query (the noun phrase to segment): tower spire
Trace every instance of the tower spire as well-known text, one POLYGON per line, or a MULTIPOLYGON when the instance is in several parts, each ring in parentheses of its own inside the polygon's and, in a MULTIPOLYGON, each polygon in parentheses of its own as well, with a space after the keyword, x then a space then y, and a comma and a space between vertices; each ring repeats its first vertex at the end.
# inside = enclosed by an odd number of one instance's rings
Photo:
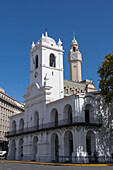
POLYGON ((73 39, 75 39, 75 31, 73 31, 73 39))
POLYGON ((78 44, 75 38, 75 31, 73 31, 73 39, 71 44, 77 44, 78 46, 78 44))
POLYGON ((47 27, 45 30, 45 37, 49 36, 47 34, 47 27))

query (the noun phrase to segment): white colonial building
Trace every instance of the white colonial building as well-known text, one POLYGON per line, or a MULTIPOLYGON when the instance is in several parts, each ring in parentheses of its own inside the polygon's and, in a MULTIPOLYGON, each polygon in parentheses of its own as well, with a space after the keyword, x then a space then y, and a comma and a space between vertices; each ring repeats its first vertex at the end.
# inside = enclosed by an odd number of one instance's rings
POLYGON ((57 44, 52 38, 48 37, 47 31, 36 44, 32 43, 30 55, 30 86, 28 85, 24 96, 25 100, 25 112, 10 117, 10 130, 8 135, 9 139, 9 146, 8 159, 23 160, 50 161, 55 161, 64 162, 68 161, 75 162, 90 162, 90 156, 93 156, 95 151, 98 152, 98 161, 103 161, 111 155, 111 114, 108 107, 106 107, 101 96, 97 92, 95 87, 91 81, 86 80, 82 81, 81 70, 82 56, 78 48, 78 44, 74 37, 72 42, 71 47, 68 58, 70 66, 70 80, 63 80, 63 47, 60 39, 57 44))

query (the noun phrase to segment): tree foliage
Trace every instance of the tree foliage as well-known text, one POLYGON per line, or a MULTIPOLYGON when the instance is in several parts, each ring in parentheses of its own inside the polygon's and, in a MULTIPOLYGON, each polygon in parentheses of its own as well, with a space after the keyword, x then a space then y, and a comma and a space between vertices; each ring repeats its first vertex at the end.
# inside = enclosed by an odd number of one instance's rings
POLYGON ((98 71, 100 78, 99 83, 100 93, 104 98, 106 103, 110 103, 113 102, 113 54, 108 54, 104 57, 105 61, 103 62, 102 63, 100 67, 99 65, 98 71))

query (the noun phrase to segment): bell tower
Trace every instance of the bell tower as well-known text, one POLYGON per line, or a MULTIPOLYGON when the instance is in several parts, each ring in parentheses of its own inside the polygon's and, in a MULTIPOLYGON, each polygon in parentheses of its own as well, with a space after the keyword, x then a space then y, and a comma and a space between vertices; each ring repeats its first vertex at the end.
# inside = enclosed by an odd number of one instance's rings
POLYGON ((49 91, 48 93, 50 102, 57 100, 64 97, 64 93, 63 76, 63 52, 64 52, 61 40, 59 39, 58 43, 55 42, 55 40, 49 37, 48 36, 47 32, 46 30, 45 35, 43 33, 41 38, 39 41, 35 43, 33 42, 31 47, 30 58, 30 86, 34 86, 32 85, 36 83, 40 88, 40 90, 45 88, 48 89, 49 89, 49 91))
POLYGON ((78 48, 78 44, 76 40, 75 41, 75 36, 74 36, 71 44, 71 48, 68 56, 68 60, 70 67, 70 80, 74 81, 79 82, 82 80, 81 70, 82 56, 78 48))

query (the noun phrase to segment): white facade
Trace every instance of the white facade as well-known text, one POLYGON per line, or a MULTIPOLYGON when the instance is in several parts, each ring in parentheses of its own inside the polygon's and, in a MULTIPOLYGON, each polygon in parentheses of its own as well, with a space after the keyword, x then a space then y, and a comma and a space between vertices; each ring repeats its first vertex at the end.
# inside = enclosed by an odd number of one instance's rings
POLYGON ((30 75, 30 86, 31 87, 27 86, 24 98, 25 98, 25 112, 11 117, 10 118, 9 146, 8 159, 25 160, 48 161, 55 161, 64 162, 68 161, 75 162, 90 162, 89 157, 94 154, 95 149, 97 151, 99 157, 98 161, 104 161, 103 157, 111 156, 110 130, 111 126, 110 125, 110 112, 103 102, 101 97, 96 93, 87 93, 75 95, 71 95, 67 97, 64 97, 63 72, 63 48, 60 39, 57 46, 54 40, 48 37, 46 32, 46 36, 42 35, 41 39, 35 45, 33 42, 30 57, 30 66, 31 70, 30 75))
POLYGON ((44 87, 48 87, 48 92, 46 100, 47 102, 57 100, 64 97, 64 93, 63 78, 63 48, 61 45, 62 43, 59 39, 59 41, 56 45, 56 42, 51 38, 47 36, 47 31, 45 37, 42 33, 42 36, 40 40, 35 44, 33 42, 32 47, 30 54, 30 84, 32 87, 32 84, 37 83, 37 84, 39 87, 40 88, 44 87), (53 62, 49 60, 52 55, 53 59, 51 59, 51 60, 55 60, 53 62), (36 62, 36 57, 38 58, 36 62), (50 63, 51 62, 51 63, 51 67, 50 64, 50 63), (36 65, 37 63, 37 67, 36 65))

